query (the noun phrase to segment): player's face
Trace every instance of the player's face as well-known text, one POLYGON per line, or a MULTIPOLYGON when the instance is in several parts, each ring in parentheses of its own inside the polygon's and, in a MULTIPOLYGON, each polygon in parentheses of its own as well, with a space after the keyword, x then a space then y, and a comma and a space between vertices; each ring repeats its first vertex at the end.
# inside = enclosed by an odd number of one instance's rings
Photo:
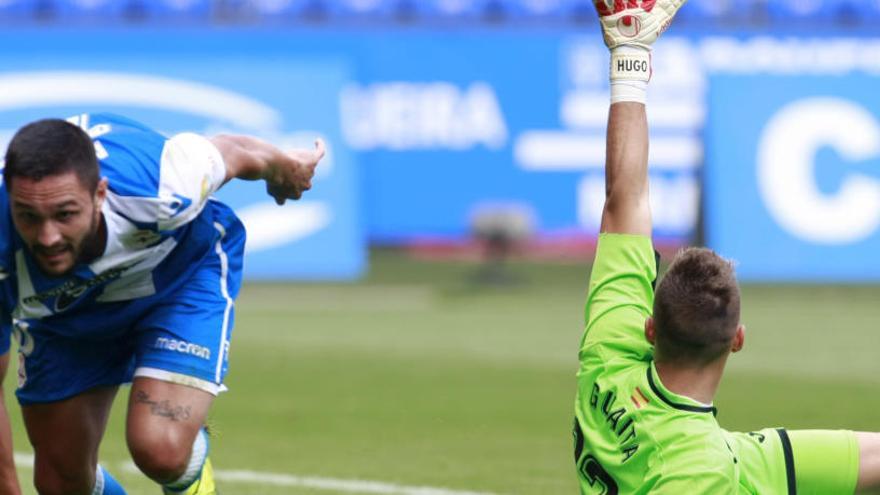
POLYGON ((106 189, 106 182, 102 181, 95 193, 81 183, 75 172, 71 172, 47 177, 37 181, 22 177, 15 177, 8 188, 13 224, 42 271, 47 275, 55 277, 64 275, 73 269, 85 250, 96 238, 100 224, 100 209, 106 189))

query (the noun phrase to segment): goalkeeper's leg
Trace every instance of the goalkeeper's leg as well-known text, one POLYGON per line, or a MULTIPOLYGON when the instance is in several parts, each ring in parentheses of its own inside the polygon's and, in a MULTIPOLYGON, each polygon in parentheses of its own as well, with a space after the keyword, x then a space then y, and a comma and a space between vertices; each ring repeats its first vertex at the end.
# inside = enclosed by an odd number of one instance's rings
POLYGON ((857 432, 855 435, 858 442, 859 450, 859 463, 858 484, 857 486, 859 490, 880 488, 880 433, 857 432))

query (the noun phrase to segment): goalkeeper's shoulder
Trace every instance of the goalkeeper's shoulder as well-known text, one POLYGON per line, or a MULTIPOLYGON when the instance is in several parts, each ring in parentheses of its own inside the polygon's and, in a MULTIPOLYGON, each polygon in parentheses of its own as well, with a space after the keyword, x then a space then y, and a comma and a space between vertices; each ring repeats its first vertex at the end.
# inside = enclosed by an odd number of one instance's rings
POLYGON ((610 262, 616 265, 643 267, 656 268, 656 257, 653 242, 650 236, 638 234, 605 232, 599 234, 594 265, 610 262))
POLYGON ((635 234, 602 233, 599 237, 591 275, 587 309, 587 321, 591 321, 590 314, 597 315, 597 306, 635 306, 648 312, 653 303, 653 287, 657 277, 657 257, 650 237, 635 234))

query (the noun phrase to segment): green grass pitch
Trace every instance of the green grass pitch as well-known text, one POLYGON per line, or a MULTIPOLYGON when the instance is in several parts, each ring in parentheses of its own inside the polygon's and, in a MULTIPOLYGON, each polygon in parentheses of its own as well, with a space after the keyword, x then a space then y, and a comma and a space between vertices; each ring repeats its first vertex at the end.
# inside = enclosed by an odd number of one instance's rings
MULTIPOLYGON (((507 287, 482 288, 471 283, 476 266, 460 263, 416 262, 393 252, 374 251, 371 275, 360 284, 246 285, 239 299, 228 380, 230 392, 217 399, 211 419, 217 435, 212 444, 212 458, 218 471, 255 471, 328 480, 366 480, 401 486, 423 486, 496 494, 549 495, 576 493, 570 441, 577 347, 582 328, 582 305, 587 283, 587 265, 518 264, 509 269, 521 282, 507 287)), ((745 351, 733 358, 716 403, 721 424, 731 429, 756 429, 761 427, 877 429, 880 404, 880 327, 877 308, 880 287, 746 286, 744 290, 744 320, 748 327, 745 351)), ((138 474, 126 470, 121 413, 126 390, 120 392, 100 457, 133 494, 155 494, 159 491, 138 474)), ((227 478, 218 482, 221 493, 241 495, 379 493, 407 492, 351 490, 267 484, 227 478)), ((11 404, 16 451, 30 453, 16 404, 11 404)), ((19 470, 27 493, 33 493, 30 467, 19 470)), ((11 369, 7 389, 13 387, 15 371, 11 369)))

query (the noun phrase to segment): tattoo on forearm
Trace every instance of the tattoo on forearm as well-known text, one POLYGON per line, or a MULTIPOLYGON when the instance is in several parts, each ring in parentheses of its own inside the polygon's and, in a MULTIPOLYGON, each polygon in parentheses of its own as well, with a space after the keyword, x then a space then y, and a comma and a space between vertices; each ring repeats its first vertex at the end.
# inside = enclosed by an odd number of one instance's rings
POLYGON ((172 405, 169 400, 162 400, 160 401, 152 399, 146 391, 137 391, 135 395, 135 401, 142 404, 149 405, 151 412, 154 416, 159 416, 168 418, 173 421, 180 421, 189 419, 191 415, 191 406, 172 405))

